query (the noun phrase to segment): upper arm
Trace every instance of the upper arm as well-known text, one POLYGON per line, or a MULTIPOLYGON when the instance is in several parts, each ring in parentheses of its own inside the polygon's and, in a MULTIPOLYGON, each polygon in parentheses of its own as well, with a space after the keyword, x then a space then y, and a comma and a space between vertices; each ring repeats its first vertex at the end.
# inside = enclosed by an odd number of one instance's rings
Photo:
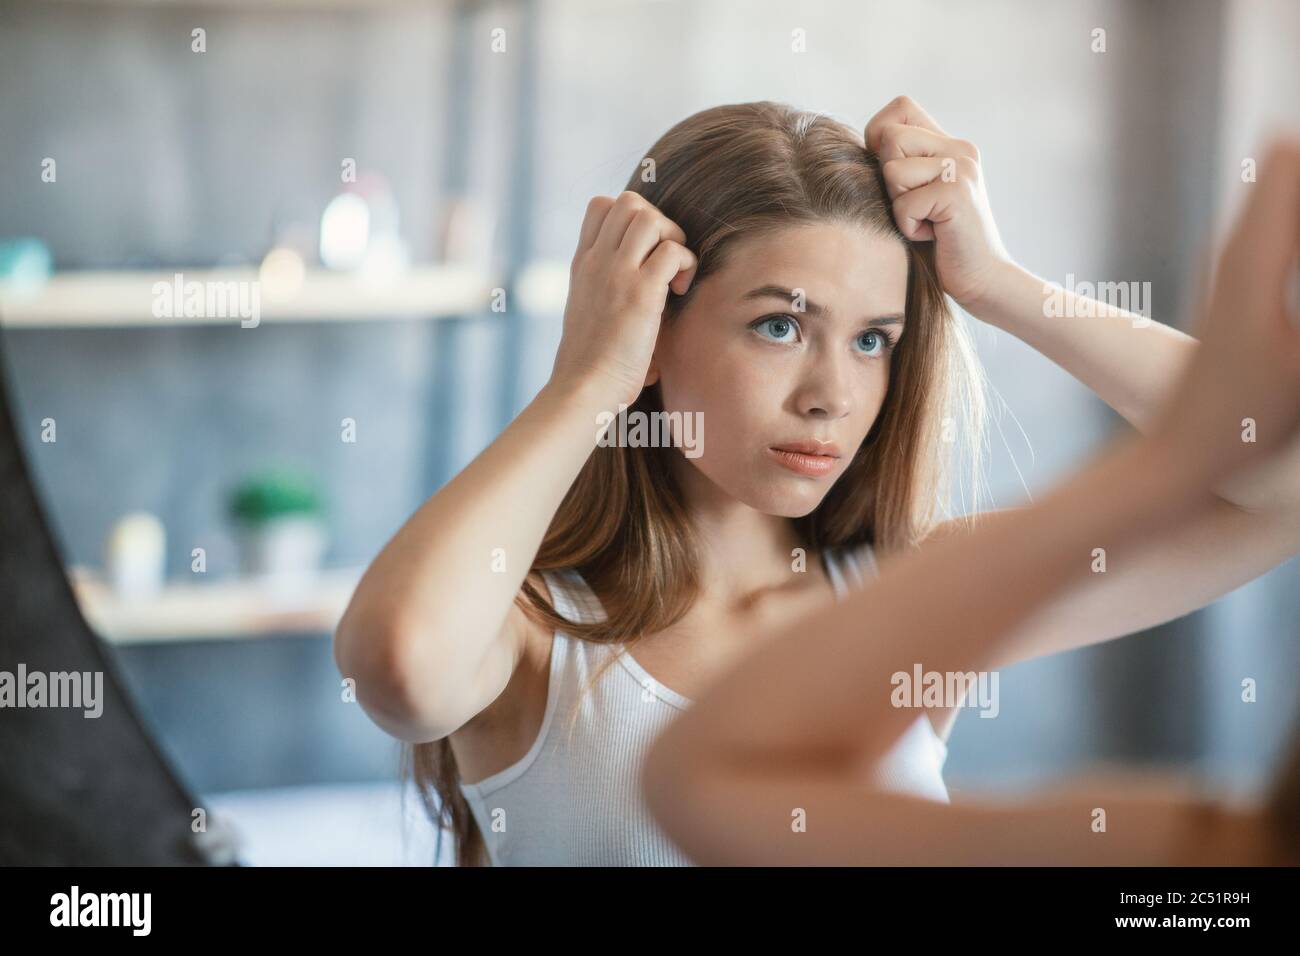
MULTIPOLYGON (((428 656, 408 647, 408 653, 395 656, 388 680, 380 681, 381 693, 365 695, 359 682, 356 698, 380 727, 397 738, 414 744, 445 738, 481 714, 498 701, 527 652, 537 643, 532 639, 542 631, 537 622, 522 609, 522 588, 518 600, 512 601, 502 625, 467 670, 450 657, 428 656)), ((549 590, 539 574, 530 573, 527 579, 550 601, 549 590)))
MULTIPOLYGON (((521 587, 518 598, 512 605, 494 646, 485 657, 479 671, 471 680, 471 694, 466 706, 469 712, 455 729, 490 712, 497 706, 509 706, 506 691, 521 663, 530 653, 539 654, 543 660, 550 654, 549 634, 520 606, 526 601, 521 587)), ((526 578, 550 604, 551 600, 549 588, 541 574, 531 572, 526 578)))
MULTIPOLYGON (((1248 512, 1214 496, 1196 516, 1157 538, 1140 540, 1117 547, 1102 539, 1077 559, 1092 571, 1086 579, 1052 600, 1026 619, 1002 649, 996 667, 1101 642, 1153 627, 1200 609, 1300 552, 1300 509, 1291 508, 1266 512, 1248 512)), ((1002 519, 1009 511, 994 511, 941 523, 927 539, 927 543, 1002 519)))

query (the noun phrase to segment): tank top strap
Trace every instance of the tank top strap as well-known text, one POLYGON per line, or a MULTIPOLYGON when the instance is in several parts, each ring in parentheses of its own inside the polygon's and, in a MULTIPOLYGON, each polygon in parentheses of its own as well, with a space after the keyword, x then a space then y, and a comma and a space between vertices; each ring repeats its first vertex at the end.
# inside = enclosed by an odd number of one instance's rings
POLYGON ((587 623, 605 619, 605 612, 597 597, 578 571, 567 568, 540 572, 549 588, 555 609, 563 618, 576 623, 587 623))
MULTIPOLYGON (((548 700, 556 704, 557 712, 568 714, 577 701, 578 692, 594 674, 610 650, 607 645, 582 640, 571 635, 561 627, 552 632, 550 684, 548 690, 548 700)), ((555 610, 564 619, 578 624, 603 619, 604 612, 594 594, 578 572, 572 569, 557 569, 540 572, 548 587, 555 610)))
POLYGON ((878 574, 873 548, 869 542, 853 547, 833 547, 825 549, 826 562, 833 585, 842 598, 850 586, 862 587, 869 580, 878 574))
POLYGON ((877 577, 879 573, 873 546, 869 541, 853 548, 848 550, 847 554, 857 576, 859 585, 865 585, 867 581, 877 577))
MULTIPOLYGON (((569 621, 577 623, 588 623, 605 619, 605 612, 595 594, 576 569, 567 568, 540 572, 550 591, 554 608, 559 615, 569 621)), ((552 637, 552 657, 556 676, 565 693, 570 693, 574 687, 581 686, 611 650, 609 645, 581 640, 571 635, 561 628, 554 631, 552 637)))
POLYGON ((848 583, 845 579, 844 565, 837 548, 827 547, 821 551, 823 561, 837 599, 843 599, 848 590, 848 583))

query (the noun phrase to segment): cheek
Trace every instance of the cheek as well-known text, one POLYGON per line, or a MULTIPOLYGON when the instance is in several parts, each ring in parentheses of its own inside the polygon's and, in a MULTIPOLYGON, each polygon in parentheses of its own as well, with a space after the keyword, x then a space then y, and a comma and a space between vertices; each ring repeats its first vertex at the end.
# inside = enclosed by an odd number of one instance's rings
POLYGON ((888 363, 882 363, 881 373, 872 375, 866 387, 866 398, 863 405, 867 408, 866 429, 870 429, 874 424, 880 413, 888 393, 890 381, 890 367, 888 363))
POLYGON ((736 362, 728 344, 713 325, 701 316, 680 317, 664 336, 659 364, 661 394, 666 411, 692 411, 722 418, 741 390, 747 388, 745 363, 736 362))
POLYGON ((861 418, 856 424, 855 431, 858 436, 858 445, 862 441, 876 424, 882 414, 889 387, 889 368, 886 364, 880 373, 872 375, 864 385, 861 418))
POLYGON ((669 367, 661 369, 661 396, 666 411, 702 413, 709 436, 707 446, 716 447, 719 452, 738 445, 761 430, 762 423, 769 420, 777 411, 773 383, 762 367, 736 354, 702 348, 689 355, 682 356, 669 367))

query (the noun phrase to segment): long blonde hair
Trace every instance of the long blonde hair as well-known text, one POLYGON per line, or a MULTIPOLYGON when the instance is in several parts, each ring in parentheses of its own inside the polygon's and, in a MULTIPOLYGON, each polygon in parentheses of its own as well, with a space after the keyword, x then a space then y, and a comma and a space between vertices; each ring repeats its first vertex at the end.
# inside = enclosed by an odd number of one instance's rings
MULTIPOLYGON (((931 244, 906 242, 895 225, 879 162, 856 130, 827 116, 768 101, 706 108, 673 126, 650 148, 654 177, 643 177, 641 163, 624 188, 640 193, 682 228, 698 262, 697 276, 684 297, 670 291, 664 320, 677 317, 701 282, 723 265, 735 239, 800 224, 832 221, 863 227, 904 241, 909 261, 905 330, 891 360, 890 383, 880 413, 845 472, 814 511, 792 521, 808 550, 871 543, 882 554, 913 548, 948 510, 958 458, 969 458, 969 514, 979 494, 985 410, 983 374, 965 328, 950 311, 939 282, 931 244)), ((696 546, 691 521, 671 466, 672 449, 649 447, 595 447, 554 516, 531 570, 576 569, 600 599, 604 619, 577 624, 565 618, 526 580, 517 601, 526 613, 548 630, 558 629, 580 640, 632 647, 640 636, 660 632, 686 615, 698 592, 696 546)), ((485 844, 459 786, 459 774, 448 738, 403 748, 403 776, 411 771, 425 809, 438 828, 453 833, 459 865, 483 865, 485 844)), ((657 385, 644 389, 630 411, 663 411, 657 385)))

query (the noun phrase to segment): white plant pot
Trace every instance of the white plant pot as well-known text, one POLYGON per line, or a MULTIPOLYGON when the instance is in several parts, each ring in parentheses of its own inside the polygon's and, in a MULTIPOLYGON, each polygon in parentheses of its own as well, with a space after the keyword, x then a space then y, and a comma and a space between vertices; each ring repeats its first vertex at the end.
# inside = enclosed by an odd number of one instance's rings
POLYGON ((245 574, 261 579, 267 585, 277 590, 291 591, 299 589, 315 579, 320 570, 322 558, 327 542, 325 527, 318 517, 288 516, 243 529, 240 536, 241 565, 245 574))

